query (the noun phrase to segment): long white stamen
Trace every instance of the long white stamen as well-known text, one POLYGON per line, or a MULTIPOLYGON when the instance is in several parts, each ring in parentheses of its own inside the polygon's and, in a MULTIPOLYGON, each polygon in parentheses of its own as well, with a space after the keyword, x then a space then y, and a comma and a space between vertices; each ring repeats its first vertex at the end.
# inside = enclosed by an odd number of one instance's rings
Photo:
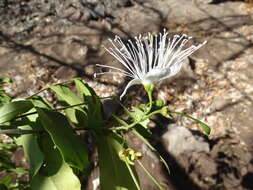
POLYGON ((96 64, 96 66, 100 66, 101 67, 113 69, 118 70, 118 71, 126 74, 133 77, 133 76, 135 76, 130 73, 124 70, 120 69, 116 67, 106 65, 96 64))
POLYGON ((133 76, 120 72, 103 72, 99 73, 95 73, 95 78, 100 75, 109 74, 119 74, 125 76, 129 76, 127 77, 133 78, 133 76))
POLYGON ((143 37, 140 35, 134 38, 134 41, 130 40, 123 42, 119 36, 115 36, 114 40, 109 39, 113 47, 104 49, 108 52, 122 64, 125 68, 125 70, 113 66, 103 65, 97 64, 97 66, 116 70, 117 71, 108 71, 99 73, 96 75, 111 74, 120 74, 124 76, 132 78, 126 87, 121 97, 124 96, 128 88, 133 85, 143 83, 154 84, 160 81, 170 77, 178 73, 182 66, 182 61, 192 54, 206 43, 206 41, 196 46, 193 45, 189 47, 184 49, 184 47, 191 38, 185 34, 179 35, 174 35, 172 38, 168 37, 168 34, 165 29, 164 32, 157 35, 151 35, 149 32, 147 36, 143 37))
MULTIPOLYGON (((112 44, 114 48, 119 54, 119 55, 111 48, 109 49, 111 50, 109 50, 105 48, 110 54, 110 52, 113 53, 114 57, 119 60, 122 64, 123 65, 130 71, 133 72, 131 71, 134 69, 130 68, 129 69, 129 65, 131 66, 131 64, 129 64, 130 63, 129 62, 126 58, 122 51, 120 50, 119 49, 112 41, 111 39, 110 41, 112 44), (124 62, 121 57, 124 57, 122 58, 126 60, 124 62)), ((124 48, 126 47, 124 46, 123 46, 124 48)))

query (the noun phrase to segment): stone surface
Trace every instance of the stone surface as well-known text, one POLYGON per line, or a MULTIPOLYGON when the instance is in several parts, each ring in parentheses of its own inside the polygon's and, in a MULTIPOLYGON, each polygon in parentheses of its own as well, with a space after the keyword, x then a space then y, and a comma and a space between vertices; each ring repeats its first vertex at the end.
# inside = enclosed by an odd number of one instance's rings
POLYGON ((200 152, 209 152, 210 148, 208 143, 204 141, 203 137, 194 136, 190 130, 182 126, 170 125, 168 126, 168 130, 167 132, 163 134, 162 138, 163 142, 165 145, 168 152, 174 156, 178 156, 181 154, 189 154, 193 155, 200 152))
MULTIPOLYGON (((169 177, 164 173, 154 154, 137 139, 131 137, 129 141, 139 150, 146 152, 142 162, 170 189, 209 189, 242 190, 251 189, 252 185, 251 181, 253 170, 253 149, 252 145, 253 133, 252 127, 253 99, 253 69, 252 4, 241 1, 222 1, 212 4, 207 4, 198 0, 144 0, 88 0, 50 1, 32 0, 28 1, 18 0, 7 0, 7 4, 0 2, 0 77, 11 76, 16 84, 7 88, 8 92, 17 97, 25 97, 50 84, 56 83, 74 76, 83 77, 96 91, 99 95, 104 97, 117 94, 125 88, 125 78, 117 75, 109 75, 94 79, 93 74, 100 71, 94 64, 119 65, 116 60, 107 53, 102 46, 109 46, 108 38, 112 38, 117 34, 124 39, 149 32, 156 33, 166 28, 171 34, 180 33, 185 33, 194 37, 192 43, 200 43, 207 40, 207 44, 191 56, 178 76, 156 86, 155 96, 162 97, 169 105, 171 110, 186 112, 211 125, 212 131, 210 137, 203 137, 196 132, 200 127, 188 119, 175 116, 176 126, 186 126, 183 130, 168 136, 167 140, 176 142, 170 150, 176 152, 174 161, 165 151, 164 155, 168 162, 172 161, 172 173, 169 177), (194 144, 191 148, 189 140, 194 144)), ((139 171, 144 189, 157 189, 150 180, 145 177, 145 173, 139 171)), ((139 87, 129 88, 129 94, 142 100, 145 95, 139 87)), ((153 144, 158 148, 162 148, 161 141, 164 132, 160 129, 156 129, 158 132, 156 140, 153 144)), ((53 101, 52 95, 45 91, 44 96, 53 101)), ((91 175, 91 181, 97 177, 98 172, 96 167, 95 175, 91 175)), ((93 189, 91 183, 87 189, 93 189)))

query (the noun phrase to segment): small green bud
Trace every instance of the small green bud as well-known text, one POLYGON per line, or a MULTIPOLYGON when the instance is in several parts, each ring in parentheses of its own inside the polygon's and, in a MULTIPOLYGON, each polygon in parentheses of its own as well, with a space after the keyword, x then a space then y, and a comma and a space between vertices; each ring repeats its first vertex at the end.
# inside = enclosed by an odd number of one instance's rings
POLYGON ((155 100, 155 104, 157 107, 161 107, 165 105, 165 102, 163 100, 159 99, 157 100, 155 100))
POLYGON ((168 106, 164 106, 161 110, 162 110, 161 113, 163 116, 169 119, 173 119, 173 117, 169 114, 169 110, 168 106))

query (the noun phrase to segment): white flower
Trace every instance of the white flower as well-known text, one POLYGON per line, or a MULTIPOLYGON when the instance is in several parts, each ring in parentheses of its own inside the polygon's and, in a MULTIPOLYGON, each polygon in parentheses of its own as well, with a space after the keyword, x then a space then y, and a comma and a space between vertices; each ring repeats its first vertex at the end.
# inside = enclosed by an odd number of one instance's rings
POLYGON ((128 88, 133 85, 138 84, 150 84, 152 85, 157 83, 176 74, 180 71, 182 64, 183 60, 205 44, 206 41, 201 44, 197 45, 198 46, 193 45, 187 48, 182 49, 188 41, 192 38, 184 34, 180 36, 175 35, 169 39, 168 34, 165 30, 164 33, 159 33, 159 35, 153 35, 149 34, 145 37, 140 36, 136 37, 134 41, 130 40, 123 42, 119 36, 116 36, 114 40, 109 39, 112 45, 109 49, 105 48, 108 52, 118 60, 125 68, 125 70, 116 67, 104 65, 96 64, 98 66, 115 70, 111 72, 102 72, 94 75, 109 74, 117 73, 132 78, 132 79, 127 85, 124 91, 120 97, 120 99, 125 95, 128 88))

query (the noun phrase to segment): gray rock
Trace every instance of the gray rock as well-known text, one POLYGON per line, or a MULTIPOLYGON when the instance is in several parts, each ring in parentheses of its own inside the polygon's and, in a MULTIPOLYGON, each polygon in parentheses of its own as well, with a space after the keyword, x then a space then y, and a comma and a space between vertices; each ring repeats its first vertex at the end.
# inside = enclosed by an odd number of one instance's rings
POLYGON ((187 58, 183 61, 181 71, 174 77, 177 78, 194 78, 194 73, 192 68, 190 64, 190 60, 191 59, 187 58))
POLYGON ((169 125, 168 127, 168 131, 162 136, 162 140, 168 152, 175 156, 177 156, 184 153, 185 154, 195 154, 201 152, 208 152, 210 151, 209 144, 203 140, 205 139, 203 138, 198 136, 194 136, 190 130, 183 126, 169 125))
POLYGON ((216 98, 215 98, 209 108, 210 113, 214 112, 215 111, 219 111, 226 108, 228 105, 232 104, 231 100, 226 99, 223 97, 218 97, 216 98))
POLYGON ((94 10, 93 12, 93 16, 95 17, 99 17, 101 16, 103 17, 107 15, 112 15, 114 11, 118 9, 119 8, 124 7, 130 4, 130 1, 128 0, 93 0, 82 0, 82 4, 87 7, 90 8, 91 11, 94 10))
POLYGON ((56 79, 67 80, 77 76, 77 72, 74 70, 68 67, 66 67, 62 66, 58 68, 53 75, 53 77, 58 78, 56 79))
POLYGON ((143 153, 151 158, 154 163, 159 163, 160 160, 159 159, 155 153, 145 144, 142 144, 142 153, 143 153))

